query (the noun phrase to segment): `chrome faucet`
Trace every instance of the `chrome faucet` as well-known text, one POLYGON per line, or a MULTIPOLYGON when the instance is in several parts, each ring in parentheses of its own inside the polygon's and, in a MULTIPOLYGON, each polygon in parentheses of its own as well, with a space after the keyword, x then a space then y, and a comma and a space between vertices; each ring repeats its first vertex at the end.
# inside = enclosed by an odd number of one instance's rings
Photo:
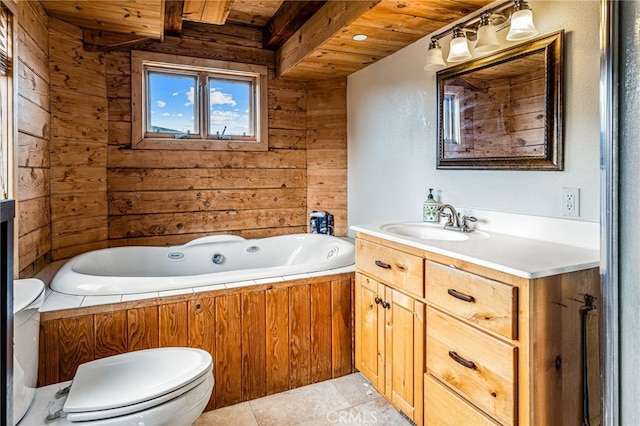
POLYGON ((447 222, 445 223, 444 228, 445 229, 463 232, 472 232, 473 230, 468 224, 468 222, 475 222, 478 220, 473 216, 460 215, 451 204, 443 204, 439 206, 438 211, 441 215, 447 218, 447 222), (445 208, 449 210, 449 214, 444 212, 445 208))
POLYGON ((442 217, 448 218, 444 226, 444 229, 449 229, 458 230, 460 229, 458 221, 458 214, 453 206, 449 204, 443 204, 438 207, 438 211, 442 217), (449 208, 450 213, 445 213, 444 210, 449 208))

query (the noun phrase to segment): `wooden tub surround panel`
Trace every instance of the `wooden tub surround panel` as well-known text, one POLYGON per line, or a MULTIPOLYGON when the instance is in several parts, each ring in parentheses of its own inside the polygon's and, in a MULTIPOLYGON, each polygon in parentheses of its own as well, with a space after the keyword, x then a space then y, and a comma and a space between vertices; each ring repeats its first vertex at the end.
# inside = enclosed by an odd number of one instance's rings
POLYGON ((38 387, 71 379, 81 363, 117 354, 155 347, 186 346, 207 350, 213 356, 215 381, 214 392, 206 409, 217 408, 348 374, 354 371, 352 313, 353 273, 337 275, 155 299, 59 311, 43 312, 41 317, 39 382, 38 387))

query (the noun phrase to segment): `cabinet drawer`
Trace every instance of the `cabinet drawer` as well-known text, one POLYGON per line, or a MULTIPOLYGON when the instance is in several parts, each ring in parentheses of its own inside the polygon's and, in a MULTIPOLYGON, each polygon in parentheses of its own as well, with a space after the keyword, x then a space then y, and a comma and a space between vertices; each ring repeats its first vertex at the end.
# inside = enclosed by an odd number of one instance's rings
POLYGON ((432 304, 481 327, 511 339, 517 339, 517 288, 515 287, 436 263, 427 260, 425 264, 426 284, 426 299, 432 304))
POLYGON ((424 393, 425 397, 424 408, 425 412, 424 417, 424 426, 459 425, 498 426, 499 424, 440 383, 427 374, 424 374, 424 393))
POLYGON ((455 390, 473 404, 507 424, 514 424, 515 414, 517 348, 488 335, 444 313, 428 306, 427 311, 427 372, 455 390))
POLYGON ((356 239, 356 267, 361 271, 397 289, 405 291, 421 298, 424 297, 424 260, 420 257, 389 248, 370 242, 356 239))

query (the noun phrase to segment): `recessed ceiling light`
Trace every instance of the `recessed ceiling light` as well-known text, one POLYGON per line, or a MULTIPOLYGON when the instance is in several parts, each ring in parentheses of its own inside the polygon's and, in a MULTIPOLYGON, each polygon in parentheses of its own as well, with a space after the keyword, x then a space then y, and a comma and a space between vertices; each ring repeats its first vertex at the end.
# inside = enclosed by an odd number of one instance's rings
POLYGON ((367 35, 363 34, 356 34, 351 38, 356 41, 362 41, 367 39, 368 37, 367 35))

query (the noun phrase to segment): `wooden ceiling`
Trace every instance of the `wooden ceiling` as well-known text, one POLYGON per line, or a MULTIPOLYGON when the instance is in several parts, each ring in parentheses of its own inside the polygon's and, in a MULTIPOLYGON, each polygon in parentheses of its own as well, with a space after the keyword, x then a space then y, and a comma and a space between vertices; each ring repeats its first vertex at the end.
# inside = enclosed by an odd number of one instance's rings
POLYGON ((317 79, 345 76, 379 60, 429 34, 491 3, 491 0, 323 0, 316 1, 294 0, 46 0, 41 2, 49 15, 66 21, 85 29, 85 43, 115 48, 152 39, 163 40, 165 36, 180 36, 183 21, 195 21, 205 23, 214 32, 226 25, 232 29, 244 26, 261 29, 263 36, 263 48, 276 51, 276 75, 294 78, 317 79), (363 41, 353 41, 354 34, 364 34, 369 37, 363 41))

